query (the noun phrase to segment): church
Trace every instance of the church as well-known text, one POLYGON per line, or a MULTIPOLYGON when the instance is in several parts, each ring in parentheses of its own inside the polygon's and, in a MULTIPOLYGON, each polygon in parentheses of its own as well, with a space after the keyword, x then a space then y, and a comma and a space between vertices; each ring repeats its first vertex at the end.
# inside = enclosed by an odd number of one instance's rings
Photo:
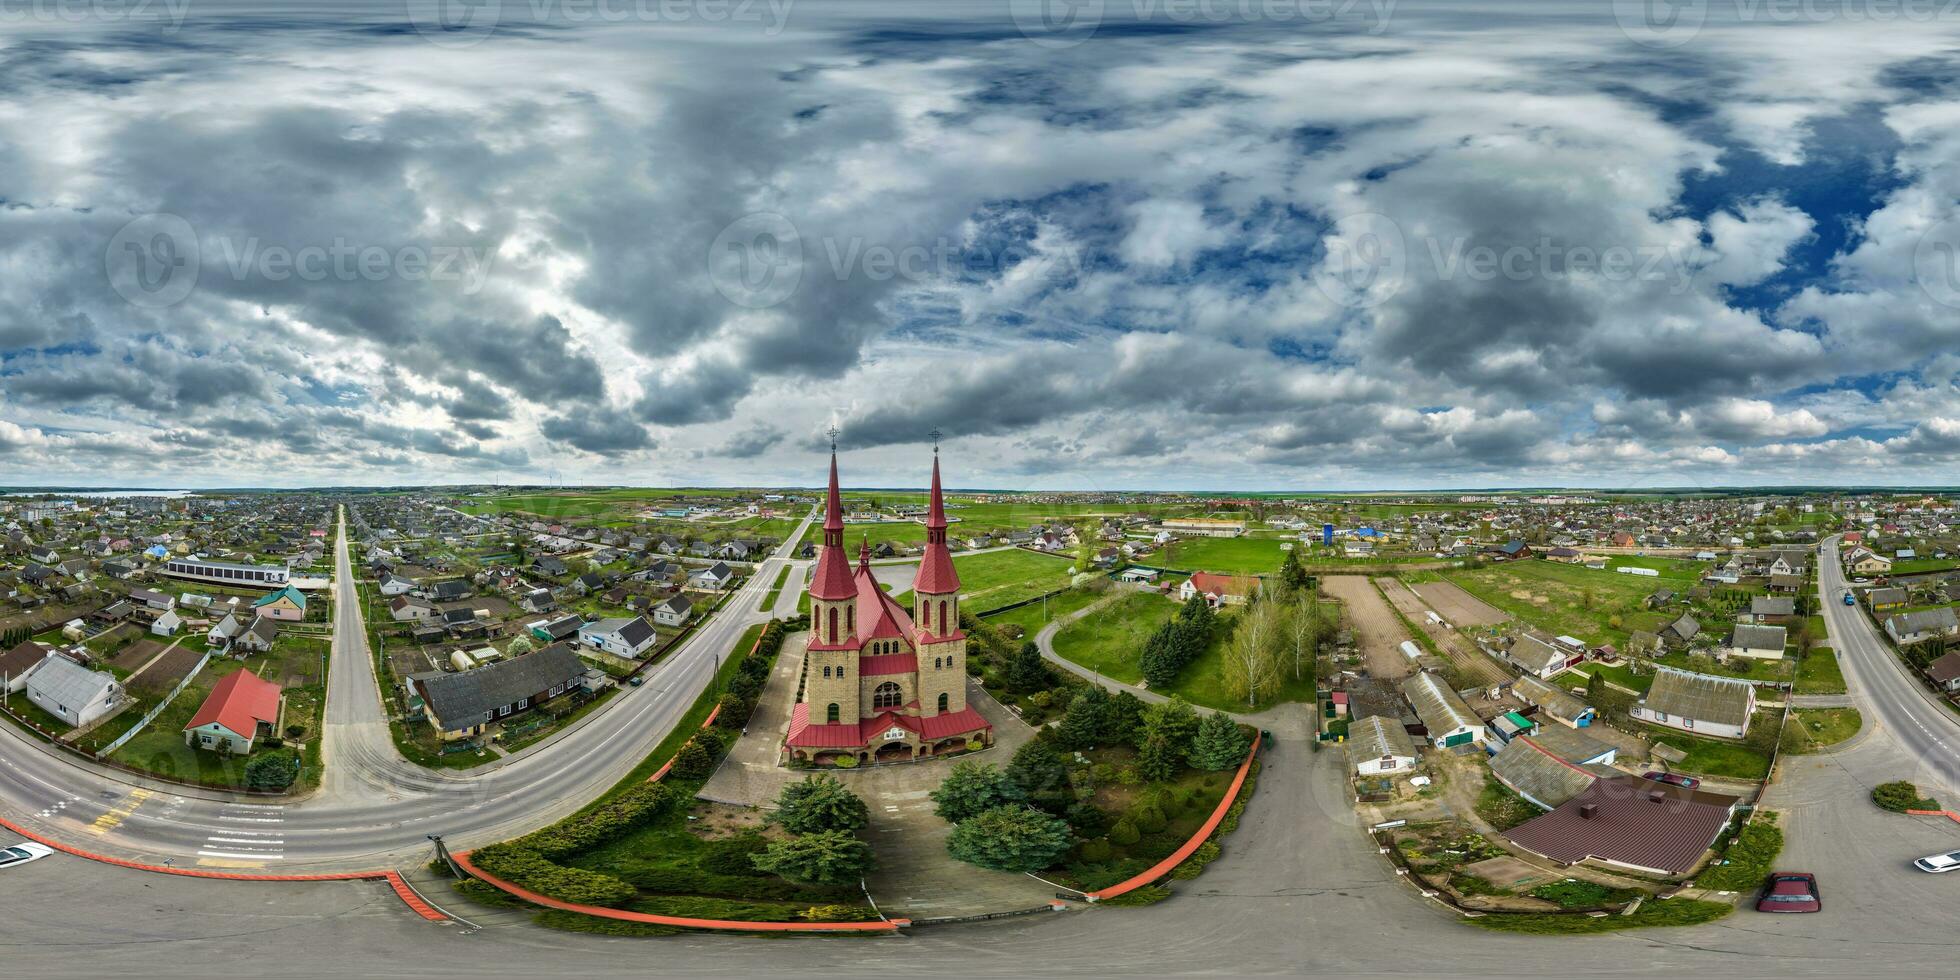
POLYGON ((792 710, 786 746, 793 760, 815 763, 849 756, 861 763, 913 760, 960 751, 971 742, 992 743, 992 726, 967 703, 967 641, 959 625, 960 582, 947 545, 947 525, 935 448, 927 521, 927 542, 913 588, 914 599, 909 611, 880 587, 871 569, 868 542, 861 542, 855 569, 846 553, 836 454, 833 445, 823 527, 823 539, 809 583, 810 639, 802 668, 801 697, 792 710))

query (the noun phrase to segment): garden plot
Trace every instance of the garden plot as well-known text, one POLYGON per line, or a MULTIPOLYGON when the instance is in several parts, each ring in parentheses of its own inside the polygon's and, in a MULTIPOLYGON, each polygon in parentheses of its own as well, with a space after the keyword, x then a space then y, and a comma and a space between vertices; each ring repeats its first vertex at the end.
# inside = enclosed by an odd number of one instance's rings
POLYGON ((1372 676, 1385 679, 1396 679, 1408 676, 1414 669, 1414 663, 1398 649, 1401 642, 1412 639, 1397 615, 1370 581, 1363 576, 1328 576, 1321 580, 1321 593, 1342 601, 1347 621, 1354 631, 1368 669, 1372 676))
POLYGON ((1508 615, 1473 596, 1454 584, 1445 581, 1419 583, 1410 588, 1448 622, 1457 627, 1488 626, 1501 624, 1509 619, 1508 615))

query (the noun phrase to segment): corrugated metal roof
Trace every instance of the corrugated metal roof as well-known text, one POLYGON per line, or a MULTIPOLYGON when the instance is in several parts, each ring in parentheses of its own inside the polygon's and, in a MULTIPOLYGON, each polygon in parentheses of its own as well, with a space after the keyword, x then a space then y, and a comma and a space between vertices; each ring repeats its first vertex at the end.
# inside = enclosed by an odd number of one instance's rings
POLYGON ((1418 755, 1413 741, 1405 729, 1397 720, 1384 716, 1372 716, 1351 723, 1348 734, 1348 755, 1355 762, 1393 756, 1412 758, 1418 755))
POLYGON ((1677 875, 1691 871, 1727 824, 1737 799, 1630 777, 1601 778, 1551 811, 1505 833, 1517 845, 1567 865, 1594 858, 1677 875))
POLYGON ((1404 681, 1400 689, 1433 737, 1462 728, 1481 729, 1482 721, 1438 675, 1425 671, 1404 681))

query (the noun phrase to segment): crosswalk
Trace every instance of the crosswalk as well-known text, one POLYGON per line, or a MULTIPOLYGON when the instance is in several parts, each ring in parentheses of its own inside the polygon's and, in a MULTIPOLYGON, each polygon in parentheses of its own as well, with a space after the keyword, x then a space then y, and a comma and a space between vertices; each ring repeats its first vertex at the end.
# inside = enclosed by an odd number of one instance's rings
POLYGON ((105 835, 120 825, 147 801, 157 795, 154 791, 139 788, 132 790, 92 822, 89 829, 97 835, 105 835))
POLYGON ((211 830, 197 852, 200 865, 225 867, 256 866, 283 859, 285 841, 283 825, 284 815, 280 808, 229 803, 216 816, 219 826, 211 830))

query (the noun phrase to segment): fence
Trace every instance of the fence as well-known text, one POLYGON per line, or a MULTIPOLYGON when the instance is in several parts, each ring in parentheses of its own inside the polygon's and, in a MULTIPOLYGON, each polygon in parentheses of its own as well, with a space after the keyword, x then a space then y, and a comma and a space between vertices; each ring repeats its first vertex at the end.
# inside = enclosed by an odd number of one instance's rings
POLYGON ((148 711, 137 724, 128 729, 109 744, 96 751, 97 758, 109 756, 148 726, 158 715, 162 713, 204 668, 208 663, 212 653, 207 650, 200 658, 196 665, 181 679, 171 691, 148 711))

